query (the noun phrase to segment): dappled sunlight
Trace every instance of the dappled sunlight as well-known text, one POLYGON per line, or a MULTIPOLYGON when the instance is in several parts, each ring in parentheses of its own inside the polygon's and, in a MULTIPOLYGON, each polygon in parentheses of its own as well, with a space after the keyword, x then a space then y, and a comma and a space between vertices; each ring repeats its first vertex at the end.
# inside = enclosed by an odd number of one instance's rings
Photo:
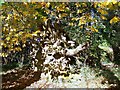
POLYGON ((23 2, 19 3, 15 2, 0 2, 1 8, 2 30, 0 44, 0 50, 1 50, 0 54, 2 66, 2 72, 0 72, 0 76, 2 76, 2 88, 7 90, 12 89, 16 90, 20 89, 20 90, 24 89, 33 88, 97 88, 118 89, 120 84, 120 66, 119 68, 120 62, 120 30, 119 26, 120 18, 119 11, 120 3, 115 0, 103 2, 91 2, 88 0, 90 2, 36 2, 32 0, 31 2, 23 2))

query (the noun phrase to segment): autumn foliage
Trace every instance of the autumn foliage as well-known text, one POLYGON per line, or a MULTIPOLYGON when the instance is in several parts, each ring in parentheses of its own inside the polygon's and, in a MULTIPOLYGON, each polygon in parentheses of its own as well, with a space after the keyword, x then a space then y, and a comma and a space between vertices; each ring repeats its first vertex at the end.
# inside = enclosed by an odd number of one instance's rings
MULTIPOLYGON (((71 39, 76 41, 78 43, 83 43, 88 41, 91 43, 91 47, 89 51, 90 55, 90 57, 93 56, 98 57, 95 53, 99 45, 105 45, 106 42, 106 47, 118 47, 119 45, 119 24, 120 19, 119 14, 120 1, 119 3, 114 0, 111 2, 108 1, 104 2, 73 2, 75 3, 69 2, 29 2, 31 3, 25 2, 18 3, 12 2, 6 2, 2 4, 2 16, 1 14, 2 22, 2 37, 1 35, 2 40, 0 41, 2 52, 3 53, 0 53, 1 57, 6 58, 10 56, 10 53, 15 53, 13 54, 20 53, 21 51, 21 55, 24 54, 25 56, 29 56, 29 50, 25 48, 29 47, 32 48, 30 43, 33 39, 34 41, 36 37, 40 37, 37 35, 40 34, 41 39, 45 38, 47 34, 46 35, 47 32, 54 33, 50 30, 45 29, 45 27, 50 26, 51 23, 54 23, 54 28, 58 30, 55 34, 59 34, 57 32, 63 32, 67 33, 71 39), (63 31, 59 31, 60 26, 64 29, 63 31), (47 22, 50 18, 51 22, 47 22), (28 50, 28 52, 24 51, 28 50)), ((56 37, 58 36, 54 37, 57 38, 60 36, 56 37)), ((107 53, 110 51, 106 51, 107 53)))

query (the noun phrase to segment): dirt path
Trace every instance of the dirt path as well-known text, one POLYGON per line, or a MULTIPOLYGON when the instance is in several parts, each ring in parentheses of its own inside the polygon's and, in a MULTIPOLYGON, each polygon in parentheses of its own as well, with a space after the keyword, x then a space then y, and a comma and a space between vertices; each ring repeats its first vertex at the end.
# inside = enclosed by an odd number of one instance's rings
POLYGON ((39 80, 40 78, 40 76, 41 72, 39 71, 36 72, 27 68, 23 68, 23 69, 18 70, 15 72, 11 72, 4 75, 2 75, 2 90, 21 90, 25 88, 27 86, 31 85, 31 83, 32 83, 39 80))
MULTIPOLYGON (((50 75, 47 74, 45 75, 39 71, 36 72, 26 67, 23 67, 25 68, 14 70, 13 70, 10 72, 8 72, 2 75, 2 87, 3 89, 1 90, 21 90, 31 88, 52 88, 50 87, 55 88, 62 88, 60 87, 65 88, 106 88, 106 90, 119 90, 120 86, 119 81, 115 82, 107 83, 104 82, 109 81, 107 82, 111 81, 115 81, 116 79, 113 78, 114 74, 112 74, 112 78, 109 79, 111 80, 107 80, 107 76, 106 79, 104 76, 96 77, 95 78, 96 73, 92 71, 91 70, 89 67, 84 67, 80 69, 80 73, 78 74, 71 74, 70 77, 65 77, 59 76, 57 81, 55 80, 54 82, 53 80, 49 78, 49 81, 48 78, 50 75), (63 80, 62 84, 61 81, 61 80, 63 80), (40 78, 41 75, 41 80, 40 78)), ((107 72, 103 72, 108 76, 107 72)))

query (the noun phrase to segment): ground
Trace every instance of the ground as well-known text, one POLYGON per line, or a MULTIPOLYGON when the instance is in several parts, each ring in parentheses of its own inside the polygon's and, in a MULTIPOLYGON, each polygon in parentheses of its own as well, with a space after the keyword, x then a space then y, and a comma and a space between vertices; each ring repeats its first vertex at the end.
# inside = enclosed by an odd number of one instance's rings
MULTIPOLYGON (((97 73, 96 74, 97 69, 96 71, 91 68, 87 66, 85 66, 80 68, 78 73, 74 74, 70 73, 69 76, 67 76, 61 75, 56 78, 52 79, 50 73, 44 74, 46 73, 41 73, 41 71, 38 71, 36 72, 27 67, 24 67, 20 69, 13 69, 6 72, 2 73, 2 86, 3 90, 18 90, 25 89, 23 90, 30 88, 106 88, 110 89, 110 88, 114 89, 119 88, 120 83, 119 80, 116 79, 111 74, 111 79, 109 81, 107 77, 110 77, 110 73, 111 72, 107 72, 107 70, 101 71, 100 73, 104 72, 104 74, 109 75, 109 76, 105 77, 104 75, 97 73), (116 80, 116 84, 114 81, 116 80)), ((119 75, 120 69, 117 67, 115 67, 111 70, 114 71, 115 75, 119 78, 120 73, 119 75)))

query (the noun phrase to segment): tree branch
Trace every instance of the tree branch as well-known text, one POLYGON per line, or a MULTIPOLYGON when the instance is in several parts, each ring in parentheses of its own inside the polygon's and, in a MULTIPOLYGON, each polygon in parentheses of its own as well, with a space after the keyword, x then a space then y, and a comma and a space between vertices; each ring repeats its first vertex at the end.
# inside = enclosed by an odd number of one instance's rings
POLYGON ((68 56, 73 56, 80 52, 81 51, 82 51, 88 48, 89 44, 89 42, 81 44, 74 49, 66 49, 66 51, 65 55, 68 56))

